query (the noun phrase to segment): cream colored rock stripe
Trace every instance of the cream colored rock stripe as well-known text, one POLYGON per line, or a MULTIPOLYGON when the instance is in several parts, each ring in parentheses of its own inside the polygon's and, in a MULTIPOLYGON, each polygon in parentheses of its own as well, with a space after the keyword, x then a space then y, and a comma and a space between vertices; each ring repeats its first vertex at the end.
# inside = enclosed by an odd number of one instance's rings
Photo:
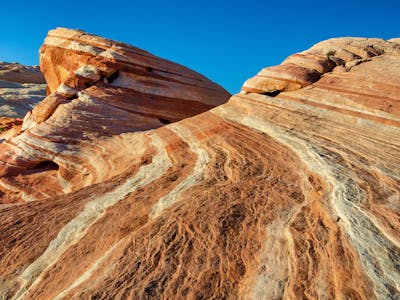
POLYGON ((336 164, 331 164, 326 160, 322 159, 316 152, 316 147, 311 145, 297 137, 265 120, 258 118, 253 115, 250 117, 243 114, 239 114, 233 109, 228 106, 221 106, 211 111, 211 112, 226 119, 239 123, 251 128, 264 132, 291 149, 297 154, 308 167, 312 171, 324 178, 329 185, 330 189, 330 194, 329 199, 337 215, 341 220, 341 225, 346 228, 345 230, 350 236, 350 242, 354 245, 369 276, 375 285, 374 290, 377 297, 381 297, 389 300, 394 291, 387 287, 388 282, 397 289, 397 293, 400 293, 400 274, 396 269, 395 262, 384 257, 390 258, 389 249, 395 247, 383 233, 375 234, 379 232, 374 224, 357 204, 357 200, 361 201, 365 195, 357 184, 357 175, 353 173, 348 175, 348 170, 341 168, 336 164), (381 274, 377 274, 372 258, 379 262, 381 269, 381 274), (385 243, 386 247, 382 247, 382 243, 385 243))
POLYGON ((14 186, 7 183, 3 181, 4 180, 0 178, 0 187, 1 187, 5 190, 7 190, 11 192, 18 193, 23 201, 28 202, 36 201, 37 200, 34 196, 30 195, 14 186))
POLYGON ((76 280, 75 279, 74 283, 60 293, 55 297, 54 296, 53 300, 57 300, 62 299, 71 291, 82 283, 86 281, 101 264, 107 257, 109 257, 113 250, 117 248, 126 238, 123 238, 107 250, 102 257, 97 260, 91 267, 76 280))
POLYGON ((109 192, 88 202, 81 213, 62 228, 55 239, 51 241, 45 252, 35 261, 23 271, 19 278, 21 280, 22 286, 12 299, 22 299, 28 293, 30 289, 36 286, 42 279, 43 273, 56 263, 62 254, 66 252, 69 247, 76 243, 83 237, 90 226, 100 218, 107 208, 115 204, 126 197, 130 193, 138 188, 142 187, 159 178, 165 173, 172 164, 166 151, 164 141, 154 133, 151 136, 153 145, 157 149, 157 153, 153 158, 152 163, 141 167, 135 175, 120 186, 109 192))
POLYGON ((311 199, 308 191, 310 190, 308 178, 300 177, 301 182, 300 187, 306 200, 299 204, 294 204, 286 208, 288 212, 282 215, 280 219, 268 225, 266 236, 262 252, 260 254, 260 265, 257 278, 247 278, 244 284, 244 288, 247 294, 250 299, 271 299, 292 298, 287 294, 287 290, 282 283, 287 281, 288 274, 296 274, 296 263, 295 259, 296 256, 293 239, 290 229, 290 225, 296 218, 303 208, 311 204, 315 200, 311 199), (270 270, 269 272, 263 271, 264 268, 270 270))
MULTIPOLYGON (((130 63, 138 63, 137 61, 119 53, 111 49, 104 50, 100 48, 90 45, 85 44, 75 41, 71 41, 67 39, 52 36, 48 36, 43 44, 50 46, 62 48, 69 50, 79 51, 84 52, 91 54, 95 56, 100 56, 111 59, 115 59, 123 62, 130 63)), ((117 46, 113 48, 118 49, 117 46)))
MULTIPOLYGON (((106 50, 92 45, 85 44, 85 41, 80 42, 76 41, 72 41, 62 36, 49 35, 44 41, 44 45, 61 48, 74 51, 79 51, 88 53, 92 55, 117 60, 121 62, 143 65, 143 62, 139 59, 121 54, 121 50, 130 51, 130 48, 126 49, 122 47, 114 45, 111 46, 105 45, 100 46, 108 48, 106 50)), ((210 90, 216 90, 218 87, 211 87, 204 83, 203 78, 198 75, 189 74, 193 71, 188 74, 183 75, 179 75, 174 68, 167 67, 167 70, 154 70, 153 72, 166 78, 170 78, 179 81, 178 84, 187 85, 191 85, 210 90)), ((137 55, 144 56, 148 59, 155 60, 164 60, 156 57, 149 53, 145 53, 133 52, 137 55)), ((171 80, 170 84, 174 82, 171 80)))
MULTIPOLYGON (((153 207, 150 215, 153 219, 161 214, 163 210, 167 208, 175 202, 179 198, 180 194, 197 183, 203 180, 206 166, 210 161, 209 155, 204 149, 200 147, 200 142, 195 138, 190 130, 183 125, 175 123, 167 127, 174 132, 183 140, 187 143, 192 151, 197 154, 197 159, 194 168, 189 176, 186 177, 182 182, 166 195, 159 199, 157 203, 153 207)), ((71 291, 89 278, 91 275, 99 266, 111 253, 123 240, 121 240, 112 246, 100 259, 95 262, 95 264, 82 275, 69 287, 58 295, 53 299, 61 299, 67 295, 71 291)))
POLYGON ((176 123, 166 127, 171 130, 175 133, 184 141, 188 144, 192 152, 193 152, 197 155, 197 159, 194 167, 191 173, 170 192, 166 195, 160 198, 157 203, 153 207, 150 216, 154 218, 158 217, 162 211, 172 205, 176 201, 177 201, 181 193, 193 186, 204 179, 204 175, 207 164, 210 162, 210 158, 206 150, 201 147, 201 143, 195 138, 191 130, 181 124, 176 123))

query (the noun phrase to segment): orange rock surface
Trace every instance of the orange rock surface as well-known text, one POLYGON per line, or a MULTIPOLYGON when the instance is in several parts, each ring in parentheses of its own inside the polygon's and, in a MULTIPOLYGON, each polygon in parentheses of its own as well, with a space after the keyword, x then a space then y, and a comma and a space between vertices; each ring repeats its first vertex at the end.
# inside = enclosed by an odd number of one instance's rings
MULTIPOLYGON (((59 51, 93 52, 92 66, 105 48, 106 40, 73 31, 58 30, 50 33, 40 53, 51 92, 40 107, 24 120, 23 133, 1 143, 2 176, 0 180, 3 202, 21 202, 0 205, 0 293, 3 298, 26 299, 363 299, 397 299, 400 295, 400 93, 400 44, 395 40, 342 38, 325 41, 302 53, 290 57, 280 66, 265 69, 258 75, 244 84, 242 93, 234 96, 225 104, 190 118, 169 118, 169 109, 162 115, 174 124, 152 126, 147 121, 137 122, 136 115, 125 115, 133 100, 116 108, 122 99, 139 99, 141 108, 148 109, 149 98, 130 98, 137 83, 129 78, 123 88, 112 87, 102 64, 98 63, 100 81, 76 78, 67 71, 90 63, 78 57, 76 66, 58 54, 51 59, 50 54, 59 51), (64 96, 69 88, 79 90, 77 98, 64 96), (63 84, 69 87, 57 92, 63 84)), ((209 87, 199 103, 227 93, 203 79, 198 79, 209 87)), ((171 99, 183 95, 172 89, 155 89, 161 98, 167 90, 171 99)), ((171 107, 187 112, 183 104, 171 107)), ((207 105, 216 105, 218 100, 207 101, 207 105)), ((120 50, 119 55, 128 56, 128 51, 120 50)), ((135 64, 147 59, 144 54, 135 64)), ((185 98, 176 98, 180 104, 185 98)))
POLYGON ((0 139, 4 140, 14 136, 21 132, 20 131, 22 124, 22 120, 20 119, 16 119, 4 117, 0 117, 0 139))
POLYGON ((25 84, 29 83, 34 84, 46 84, 45 80, 38 66, 26 66, 16 63, 0 62, 0 80, 3 81, 25 84))
POLYGON ((42 199, 74 191, 86 186, 101 182, 111 176, 117 175, 130 164, 123 159, 127 147, 133 147, 122 143, 121 154, 114 144, 100 148, 104 153, 104 163, 108 164, 111 153, 116 156, 121 155, 121 165, 113 163, 106 169, 94 154, 97 150, 92 147, 107 137, 115 137, 129 132, 150 130, 203 112, 227 101, 230 96, 224 89, 197 73, 177 64, 152 55, 138 48, 85 33, 81 31, 59 28, 49 32, 40 51, 40 59, 41 69, 48 84, 49 95, 25 116, 21 135, 0 144, 0 192, 0 202, 6 203, 42 199))

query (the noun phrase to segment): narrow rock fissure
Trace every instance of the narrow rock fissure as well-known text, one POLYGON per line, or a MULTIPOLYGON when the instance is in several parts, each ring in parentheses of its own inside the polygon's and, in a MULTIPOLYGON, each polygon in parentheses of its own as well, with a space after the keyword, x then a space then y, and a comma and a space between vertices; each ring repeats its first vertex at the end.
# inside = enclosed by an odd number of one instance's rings
POLYGON ((173 123, 171 121, 166 119, 160 118, 157 119, 162 123, 167 125, 168 124, 173 123))
POLYGON ((270 91, 261 93, 261 94, 272 97, 275 97, 281 93, 283 91, 277 90, 273 91, 270 91))
POLYGON ((31 175, 43 172, 50 171, 58 171, 59 169, 59 165, 56 163, 50 160, 44 160, 46 161, 42 161, 31 167, 27 169, 22 172, 25 175, 31 175))
POLYGON ((78 98, 78 94, 75 94, 71 96, 66 98, 66 100, 73 100, 78 98))
POLYGON ((55 163, 55 162, 48 160, 38 163, 38 164, 32 168, 35 170, 43 170, 41 169, 48 170, 58 170, 59 168, 58 164, 55 163))
POLYGON ((111 83, 118 78, 119 74, 119 71, 117 71, 115 72, 109 76, 107 77, 106 78, 109 84, 110 83, 111 83))

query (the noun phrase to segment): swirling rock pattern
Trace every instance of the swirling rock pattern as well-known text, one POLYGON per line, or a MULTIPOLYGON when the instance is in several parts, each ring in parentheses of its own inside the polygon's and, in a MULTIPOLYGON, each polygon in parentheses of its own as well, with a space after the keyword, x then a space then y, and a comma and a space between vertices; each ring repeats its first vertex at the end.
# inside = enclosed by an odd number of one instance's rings
POLYGON ((177 64, 157 57, 147 52, 131 46, 75 30, 59 28, 49 32, 40 51, 41 70, 47 81, 49 95, 30 112, 25 116, 21 134, 0 144, 0 202, 6 203, 22 201, 33 201, 67 193, 89 185, 107 180, 110 176, 116 175, 129 165, 128 161, 121 159, 121 166, 112 161, 109 154, 118 155, 117 150, 122 145, 120 156, 125 156, 126 147, 132 147, 124 144, 101 147, 92 147, 105 137, 116 136, 123 133, 148 130, 201 113, 227 101, 230 96, 224 89, 197 73, 177 64), (101 162, 93 152, 103 152, 101 162))
MULTIPOLYGON (((16 182, 28 201, 32 195, 39 200, 0 206, 0 240, 0 289, 4 298, 27 299, 283 299, 398 299, 400 295, 400 124, 398 104, 400 99, 400 45, 397 40, 357 39, 346 38, 326 41, 301 54, 290 57, 283 65, 262 71, 266 76, 258 76, 246 82, 241 93, 232 97, 229 102, 207 112, 154 130, 135 132, 111 132, 85 140, 81 144, 58 148, 48 142, 49 150, 66 160, 71 156, 93 182, 75 190, 54 191, 58 196, 47 195, 39 197, 15 176, 6 175, 7 183, 16 182)), ((58 169, 46 171, 40 184, 49 185, 62 172, 58 169)), ((42 136, 29 134, 30 145, 36 145, 46 136, 44 130, 42 136)), ((73 175, 64 178, 66 188, 77 184, 73 175)), ((37 152, 30 150, 23 153, 33 157, 37 152)), ((70 127, 72 133, 81 127, 70 127)))

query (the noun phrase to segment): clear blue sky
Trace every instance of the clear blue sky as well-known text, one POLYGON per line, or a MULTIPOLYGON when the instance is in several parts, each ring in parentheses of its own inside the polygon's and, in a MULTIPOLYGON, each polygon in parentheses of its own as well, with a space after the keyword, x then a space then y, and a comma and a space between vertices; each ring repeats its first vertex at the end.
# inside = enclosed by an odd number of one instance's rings
POLYGON ((27 1, 5 0, 1 2, 0 33, 0 61, 16 61, 26 64, 38 64, 38 50, 48 31, 58 26, 78 29, 135 45, 157 55, 185 65, 201 73, 220 84, 232 93, 238 92, 243 82, 265 66, 279 64, 284 58, 293 53, 304 50, 317 42, 332 37, 349 36, 381 37, 386 39, 400 36, 400 0, 363 1, 341 0, 309 1, 305 0, 293 1, 282 0, 278 1, 234 1, 172 1, 133 1, 121 0, 117 1, 59 0, 47 1, 33 0, 27 1))

